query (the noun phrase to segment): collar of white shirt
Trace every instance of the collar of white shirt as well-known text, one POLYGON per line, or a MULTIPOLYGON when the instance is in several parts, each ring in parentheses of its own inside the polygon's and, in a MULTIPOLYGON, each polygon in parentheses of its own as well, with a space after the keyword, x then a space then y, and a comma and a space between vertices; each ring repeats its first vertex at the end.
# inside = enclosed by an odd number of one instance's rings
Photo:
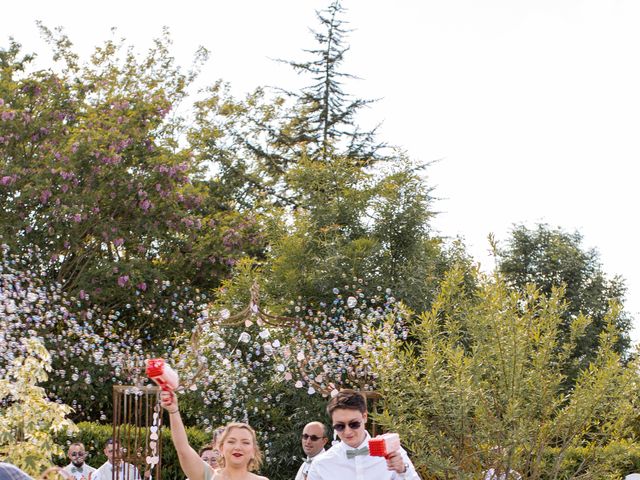
POLYGON ((346 451, 349 450, 359 449, 363 447, 368 444, 369 439, 371 438, 370 434, 366 431, 365 432, 365 437, 363 441, 356 448, 349 446, 344 442, 339 442, 339 446, 344 453, 345 457, 346 455, 346 451))

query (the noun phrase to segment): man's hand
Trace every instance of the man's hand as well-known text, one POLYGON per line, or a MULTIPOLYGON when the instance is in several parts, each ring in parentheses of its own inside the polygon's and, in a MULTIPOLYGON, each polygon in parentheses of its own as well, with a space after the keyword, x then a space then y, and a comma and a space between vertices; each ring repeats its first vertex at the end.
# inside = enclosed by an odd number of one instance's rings
POLYGON ((395 451, 390 454, 386 457, 387 466, 388 470, 396 472, 400 474, 405 473, 405 465, 402 456, 399 451, 395 451))

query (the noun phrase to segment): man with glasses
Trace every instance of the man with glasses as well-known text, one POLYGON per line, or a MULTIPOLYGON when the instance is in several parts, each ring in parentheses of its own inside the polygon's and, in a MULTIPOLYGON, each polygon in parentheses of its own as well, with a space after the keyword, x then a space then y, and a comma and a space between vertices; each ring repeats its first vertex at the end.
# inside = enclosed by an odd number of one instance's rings
POLYGON ((135 466, 122 460, 123 450, 117 442, 112 439, 108 439, 104 447, 104 452, 108 460, 91 475, 90 480, 110 480, 114 479, 121 480, 140 480, 140 476, 135 466), (114 465, 115 461, 119 464, 114 465))
POLYGON ((390 454, 387 458, 368 455, 368 441, 371 437, 365 428, 367 417, 367 406, 365 396, 353 390, 344 390, 331 398, 327 406, 327 412, 331 420, 333 427, 341 442, 333 446, 312 463, 306 480, 420 480, 405 450, 401 448, 397 451, 390 454))
POLYGON ((307 457, 300 467, 294 480, 306 480, 312 461, 324 452, 324 447, 328 440, 326 433, 326 429, 325 425, 317 421, 308 423, 304 428, 301 439, 302 443, 302 447, 307 457))
POLYGON ((71 462, 70 464, 63 468, 63 470, 69 473, 77 480, 87 480, 90 473, 95 472, 96 469, 85 463, 86 455, 85 446, 80 442, 74 442, 69 446, 68 453, 68 457, 71 462))

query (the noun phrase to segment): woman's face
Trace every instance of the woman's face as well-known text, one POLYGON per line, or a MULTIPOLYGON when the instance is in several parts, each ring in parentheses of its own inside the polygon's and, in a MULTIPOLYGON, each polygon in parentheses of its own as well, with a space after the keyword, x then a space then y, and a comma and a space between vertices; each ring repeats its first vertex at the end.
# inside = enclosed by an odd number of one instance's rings
POLYGON ((255 456, 255 448, 252 433, 243 428, 231 428, 221 446, 223 456, 225 457, 225 466, 243 466, 247 467, 249 463, 255 456))
POLYGON ((218 461, 220 457, 220 452, 216 449, 210 449, 202 452, 201 459, 210 465, 214 470, 220 467, 218 461))

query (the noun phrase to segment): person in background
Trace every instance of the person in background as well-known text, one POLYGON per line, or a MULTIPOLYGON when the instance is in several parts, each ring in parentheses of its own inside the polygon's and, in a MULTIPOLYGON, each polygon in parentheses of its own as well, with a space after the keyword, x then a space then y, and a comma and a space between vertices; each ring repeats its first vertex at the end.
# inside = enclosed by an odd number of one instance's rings
POLYGON ((86 453, 84 444, 80 442, 75 442, 70 444, 67 454, 71 463, 63 468, 63 470, 69 473, 77 480, 86 480, 89 478, 89 474, 97 470, 85 463, 86 453))
MULTIPOLYGON (((94 472, 90 473, 89 480, 112 480, 113 476, 114 465, 113 463, 116 457, 122 457, 122 452, 121 447, 110 438, 105 444, 104 448, 104 452, 108 460, 94 472), (115 454, 119 452, 119 456, 115 454)), ((140 476, 138 471, 134 465, 120 460, 119 464, 116 468, 119 472, 116 478, 119 480, 140 480, 140 476)))
POLYGON ((220 457, 220 453, 217 448, 210 445, 207 445, 200 449, 199 454, 200 458, 209 465, 210 465, 213 470, 220 468, 219 461, 220 457))
POLYGON ((294 480, 306 480, 312 461, 319 455, 324 452, 324 448, 328 441, 325 424, 315 421, 307 424, 304 428, 301 438, 302 448, 306 455, 306 459, 301 465, 294 480))

